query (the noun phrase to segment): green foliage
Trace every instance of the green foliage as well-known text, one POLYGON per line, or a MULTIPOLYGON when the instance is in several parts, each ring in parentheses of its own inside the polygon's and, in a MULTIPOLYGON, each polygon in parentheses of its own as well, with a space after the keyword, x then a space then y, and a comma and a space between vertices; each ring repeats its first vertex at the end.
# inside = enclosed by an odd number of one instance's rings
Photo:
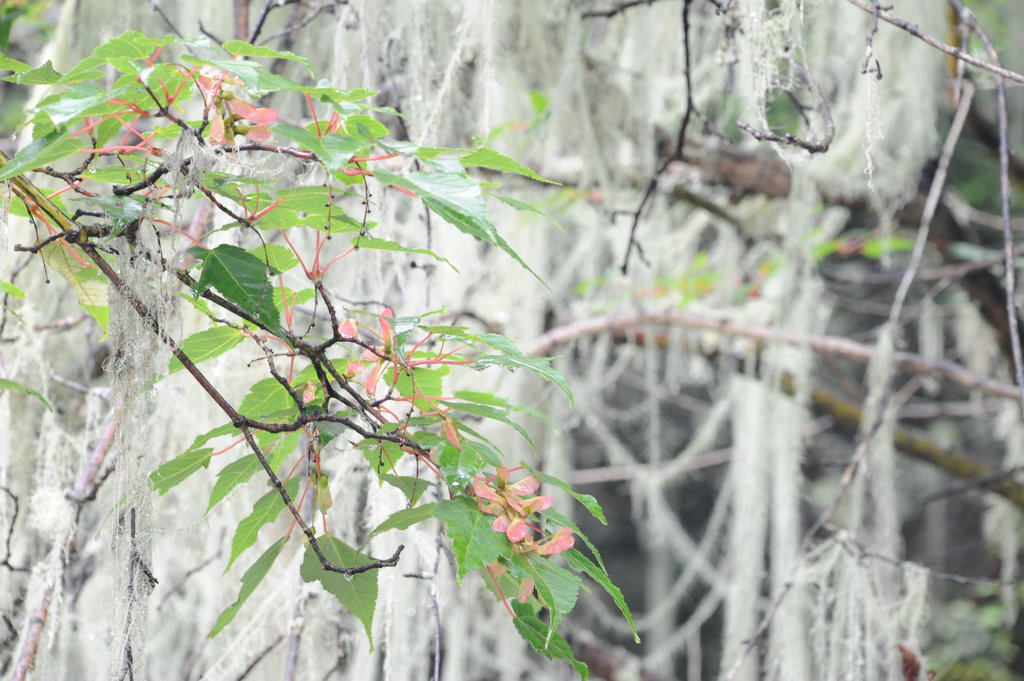
MULTIPOLYGON (((603 523, 605 517, 594 497, 574 493, 564 482, 536 470, 512 483, 498 446, 478 431, 477 420, 501 422, 535 445, 518 417, 537 414, 492 394, 470 389, 450 393, 445 384, 452 372, 498 368, 529 371, 573 399, 566 380, 547 358, 526 356, 507 336, 424 322, 435 311, 397 316, 392 309, 345 310, 323 282, 327 270, 344 257, 357 263, 361 249, 425 256, 456 268, 444 255, 377 236, 364 208, 373 183, 408 194, 458 230, 499 249, 536 276, 487 217, 487 195, 470 171, 482 169, 550 182, 494 149, 429 148, 390 139, 365 89, 339 90, 322 81, 308 86, 270 71, 267 60, 286 59, 312 69, 305 57, 233 40, 220 48, 205 40, 155 39, 130 31, 108 41, 64 74, 0 55, 0 68, 12 84, 53 86, 27 114, 33 140, 12 158, 0 154, 0 180, 10 180, 16 201, 10 212, 30 216, 56 236, 35 248, 105 331, 110 288, 119 289, 155 329, 160 322, 118 274, 118 258, 147 259, 169 275, 146 280, 154 289, 173 279, 191 289, 178 297, 212 323, 178 342, 159 334, 175 351, 166 374, 218 358, 239 364, 266 357, 267 374, 253 383, 237 405, 229 405, 197 368, 188 370, 226 415, 228 423, 197 436, 186 450, 163 463, 150 476, 150 487, 161 496, 223 455, 205 512, 257 477, 270 485, 233 533, 227 569, 259 541, 260 531, 286 514, 307 546, 300 572, 303 579, 318 582, 362 622, 371 645, 379 562, 330 535, 315 535, 294 499, 312 499, 321 517, 331 513, 333 442, 355 442, 381 482, 401 490, 409 501, 364 538, 441 520, 453 546, 459 583, 472 571, 485 572, 527 641, 543 655, 564 660, 587 676, 556 628, 575 605, 584 573, 604 588, 632 626, 628 608, 589 540, 537 492, 542 481, 569 492, 603 523), (221 225, 171 262, 145 244, 155 225, 174 225, 177 200, 200 200, 221 215, 221 225), (303 177, 264 178, 245 170, 249 154, 283 154, 319 168, 303 177), (50 199, 33 185, 32 174, 57 163, 71 169, 61 176, 83 210, 71 215, 57 193, 50 199), (279 123, 275 109, 254 102, 264 95, 299 97, 309 106, 311 123, 279 123), (202 157, 171 153, 184 136, 205 155, 234 158, 239 171, 189 173, 202 157), (399 175, 376 164, 397 154, 420 160, 422 169, 399 175), (300 303, 325 312, 330 324, 295 319, 300 303), (572 548, 576 533, 592 549, 597 563, 572 548), (519 591, 514 612, 499 585, 519 591), (161 60, 164 48, 184 48, 189 53, 161 60), (140 132, 124 121, 142 117, 151 125, 140 132), (441 500, 420 502, 433 489, 443 489, 441 500), (398 470, 412 459, 417 476, 398 470), (281 232, 287 246, 263 237, 281 232), (184 111, 202 111, 194 121, 184 111), (310 239, 291 239, 306 230, 310 239), (313 241, 312 250, 294 246, 313 241)), ((212 637, 228 625, 269 572, 292 530, 272 542, 243 574, 238 599, 221 613, 210 633, 212 637)), ((39 392, 3 378, 0 389, 20 390, 50 406, 39 392)), ((521 210, 537 209, 509 197, 496 197, 521 210)), ((0 14, 0 45, 6 41, 6 12, 0 14)), ((13 283, 0 282, 8 295, 23 294, 13 283)), ((537 95, 538 117, 547 106, 537 95)))
POLYGON ((15 381, 3 378, 0 378, 0 390, 15 390, 35 397, 45 405, 49 411, 53 411, 52 407, 42 394, 35 390, 27 387, 15 381))
MULTIPOLYGON (((325 590, 335 596, 341 604, 361 621, 364 626, 369 642, 371 652, 373 648, 372 625, 378 593, 378 570, 372 570, 349 576, 325 570, 311 547, 307 546, 300 572, 301 576, 306 582, 319 581, 325 590)), ((320 538, 320 546, 326 558, 334 564, 343 568, 349 568, 372 563, 374 559, 354 549, 335 537, 325 536, 320 538)))

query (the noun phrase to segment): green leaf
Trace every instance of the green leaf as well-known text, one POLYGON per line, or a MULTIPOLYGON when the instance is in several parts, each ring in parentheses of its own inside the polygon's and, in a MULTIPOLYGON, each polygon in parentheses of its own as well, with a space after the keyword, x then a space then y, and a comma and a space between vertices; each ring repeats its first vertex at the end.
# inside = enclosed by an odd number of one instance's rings
POLYGON ((558 478, 547 474, 524 463, 523 467, 539 478, 543 482, 550 484, 566 492, 572 496, 581 504, 597 519, 603 524, 608 525, 602 509, 597 501, 592 495, 579 493, 572 490, 568 483, 558 478))
MULTIPOLYGON (((180 347, 195 365, 220 355, 242 342, 244 338, 238 330, 228 326, 218 326, 192 334, 181 342, 180 347)), ((172 374, 184 368, 180 361, 173 354, 169 361, 169 374, 172 374)))
POLYGON ((411 476, 397 476, 386 473, 379 474, 380 483, 386 482, 396 488, 403 492, 408 499, 410 504, 415 504, 422 495, 424 491, 430 487, 430 483, 417 477, 411 476))
POLYGON ((570 646, 559 634, 551 632, 547 624, 534 615, 520 615, 514 621, 517 630, 522 638, 529 643, 534 650, 550 659, 560 659, 570 664, 579 675, 582 681, 587 681, 589 672, 587 665, 575 659, 570 646))
POLYGON ((418 507, 403 509, 394 513, 379 525, 368 535, 367 540, 379 534, 392 529, 398 529, 403 530, 415 524, 433 517, 434 511, 436 504, 432 503, 428 503, 418 507))
POLYGON ((234 603, 226 608, 219 616, 213 628, 208 635, 208 638, 213 638, 228 624, 233 620, 238 611, 253 592, 269 571, 288 538, 284 536, 269 547, 250 567, 241 578, 241 587, 238 597, 234 603))
POLYGON ((15 298, 25 298, 25 292, 17 286, 10 282, 2 280, 0 280, 0 292, 11 295, 15 298))
POLYGON ((482 167, 503 172, 515 173, 540 182, 555 184, 562 184, 557 182, 544 178, 533 171, 522 166, 511 158, 492 149, 482 147, 459 159, 464 167, 482 167))
MULTIPOLYGON (((322 566, 311 545, 306 550, 300 572, 302 579, 307 582, 319 581, 326 591, 334 595, 343 606, 351 612, 363 623, 369 641, 371 653, 373 649, 372 625, 378 592, 378 579, 379 571, 375 569, 349 576, 325 570, 322 566)), ((361 553, 333 536, 323 535, 316 539, 327 560, 340 567, 350 568, 374 562, 376 559, 361 553)))
POLYGON ((365 249, 398 252, 413 254, 418 254, 428 256, 439 262, 447 264, 453 271, 458 272, 458 269, 447 259, 427 249, 406 248, 396 242, 381 238, 358 236, 352 239, 352 244, 360 249, 365 249))
POLYGON ((111 100, 128 101, 136 89, 135 84, 122 86, 108 90, 94 85, 82 83, 75 85, 68 91, 46 97, 35 109, 48 115, 54 126, 58 127, 86 115, 111 114, 122 111, 127 107, 122 103, 111 102, 111 100))
POLYGON ((557 565, 548 558, 532 554, 516 554, 516 561, 526 574, 533 578, 537 592, 549 610, 550 620, 545 645, 547 645, 562 619, 575 606, 582 581, 577 575, 557 565))
POLYGON ((513 372, 520 368, 525 368, 547 381, 553 383, 566 394, 572 407, 573 401, 573 396, 561 372, 551 366, 551 358, 542 358, 528 357, 522 354, 511 340, 499 334, 491 333, 483 333, 474 337, 479 340, 506 353, 505 355, 483 355, 475 361, 473 368, 482 369, 492 366, 502 366, 513 372))
POLYGON ((478 474, 489 466, 498 466, 501 462, 491 450, 481 443, 470 440, 464 440, 460 449, 445 441, 439 447, 439 460, 441 473, 446 483, 450 488, 459 489, 469 483, 472 477, 478 474))
POLYGON ((278 244, 267 244, 246 251, 265 263, 276 274, 287 272, 299 264, 299 260, 291 249, 285 246, 278 244))
MULTIPOLYGON (((59 81, 62 75, 54 69, 52 62, 48 60, 46 63, 39 67, 25 70, 11 69, 16 71, 16 74, 2 78, 6 81, 22 85, 50 85, 59 81)), ((0 59, 0 68, 12 68, 4 66, 3 59, 0 59)))
POLYGON ((162 495, 200 469, 209 465, 213 449, 198 447, 193 442, 193 446, 180 455, 166 462, 150 475, 150 486, 162 495))
POLYGON ((203 447, 211 440, 219 436, 237 434, 238 430, 229 422, 196 437, 188 449, 180 455, 162 465, 150 475, 150 486, 162 495, 199 469, 208 466, 213 449, 203 447))
POLYGON ((403 177, 379 168, 373 175, 382 183, 407 189, 417 195, 432 211, 463 232, 498 246, 540 281, 539 277, 498 233, 486 214, 486 208, 479 185, 468 178, 464 173, 442 172, 415 172, 403 177))
POLYGON ((549 215, 532 204, 521 200, 488 192, 487 195, 492 197, 518 211, 533 213, 540 216, 553 223, 559 230, 564 231, 560 223, 549 215))
POLYGON ((32 68, 29 64, 10 57, 0 52, 0 70, 8 70, 12 71, 16 74, 25 72, 32 68))
POLYGON ((434 516, 445 522, 446 534, 451 538, 455 557, 458 565, 457 576, 459 584, 469 570, 483 570, 501 556, 511 555, 511 546, 503 533, 497 532, 491 528, 494 517, 484 513, 479 509, 474 501, 466 497, 458 497, 453 500, 446 500, 438 503, 434 511, 434 516))
MULTIPOLYGON (((437 407, 432 407, 426 400, 437 400, 443 398, 443 380, 450 372, 450 366, 441 366, 436 368, 416 367, 410 370, 400 370, 397 377, 394 381, 394 386, 402 397, 417 398, 413 400, 415 406, 424 412, 434 411, 437 407)), ((394 374, 388 374, 385 378, 390 382, 394 374)))
POLYGON ((577 549, 573 548, 562 553, 570 567, 579 572, 584 572, 604 588, 606 592, 610 595, 618 608, 628 622, 632 630, 634 640, 638 645, 641 641, 632 618, 631 613, 619 588, 614 584, 606 573, 577 549))
POLYGON ((261 380, 253 385, 238 407, 240 413, 251 418, 260 419, 269 414, 290 410, 297 414, 296 404, 284 386, 271 376, 261 380))
POLYGON ((329 171, 334 172, 348 165, 352 157, 365 148, 367 144, 366 140, 335 134, 328 134, 321 137, 314 133, 299 127, 283 123, 273 123, 270 128, 274 133, 283 135, 297 141, 304 148, 315 153, 329 171))
POLYGON ((253 45, 244 41, 238 40, 234 40, 223 43, 223 48, 231 54, 238 56, 245 56, 266 57, 278 59, 284 59, 300 63, 306 67, 311 76, 316 76, 308 60, 304 57, 296 55, 291 52, 274 50, 268 47, 257 45, 253 45))
POLYGON ((34 141, 22 149, 5 165, 0 158, 0 180, 6 180, 47 165, 57 160, 75 153, 83 147, 83 141, 79 138, 71 138, 64 134, 54 133, 34 141))
POLYGON ((206 514, 233 489, 239 485, 249 480, 262 466, 257 458, 253 454, 248 454, 229 464, 217 473, 217 480, 211 493, 206 514))
MULTIPOLYGON (((536 450, 534 443, 525 428, 519 424, 511 420, 508 415, 508 410, 482 404, 448 401, 445 405, 450 409, 469 414, 502 422, 514 428, 530 445, 532 449, 536 450)), ((456 393, 457 397, 461 393, 456 393)))
POLYGON ((254 255, 234 245, 222 244, 211 250, 194 247, 188 251, 203 262, 203 268, 195 289, 200 294, 214 286, 224 297, 237 305, 269 331, 276 334, 283 334, 277 310, 272 299, 276 294, 275 287, 267 281, 268 271, 266 264, 254 255))
MULTIPOLYGON (((235 560, 246 550, 256 542, 260 529, 265 525, 275 521, 280 514, 287 509, 277 489, 271 489, 254 504, 252 512, 238 524, 232 539, 231 554, 225 572, 229 569, 235 560)), ((290 497, 294 499, 298 490, 299 478, 294 478, 283 484, 290 497)))
POLYGON ((43 396, 42 394, 35 390, 9 379, 0 378, 0 390, 5 390, 7 389, 19 391, 34 396, 38 399, 46 406, 49 411, 53 412, 53 408, 43 396))

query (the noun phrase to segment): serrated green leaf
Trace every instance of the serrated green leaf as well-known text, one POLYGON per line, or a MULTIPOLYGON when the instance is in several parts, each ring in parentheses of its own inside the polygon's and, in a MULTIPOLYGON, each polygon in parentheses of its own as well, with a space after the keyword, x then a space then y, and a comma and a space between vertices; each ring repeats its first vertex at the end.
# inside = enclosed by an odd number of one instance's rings
MULTIPOLYGON (((38 104, 35 110, 47 114, 54 126, 58 127, 86 115, 112 114, 125 109, 125 104, 112 101, 113 100, 123 101, 131 99, 132 94, 137 88, 133 85, 125 85, 108 90, 91 84, 79 83, 65 92, 47 97, 38 104)), ((72 74, 68 74, 61 80, 65 80, 72 74)))
POLYGON ((514 621, 517 630, 522 638, 529 643, 534 650, 550 659, 560 659, 570 664, 580 677, 581 681, 587 681, 589 672, 587 665, 575 659, 570 646, 560 635, 551 632, 547 624, 534 615, 520 615, 514 621))
MULTIPOLYGON (((319 581, 325 590, 335 596, 339 602, 362 622, 368 638, 371 652, 373 648, 372 625, 378 593, 378 570, 371 570, 349 576, 325 570, 322 566, 312 547, 308 545, 299 574, 306 582, 319 581)), ((318 536, 318 543, 327 560, 340 567, 350 568, 373 563, 376 559, 361 553, 335 537, 328 535, 318 536)))
POLYGON ((573 396, 561 372, 551 366, 551 358, 529 357, 522 354, 511 340, 499 334, 489 333, 477 334, 474 338, 506 353, 505 355, 483 355, 474 362, 473 368, 484 369, 493 366, 501 366, 513 372, 520 368, 525 368, 547 381, 556 385, 568 397, 571 407, 573 403, 573 396))
POLYGON ((348 165, 352 158, 367 146, 367 142, 361 139, 335 134, 327 134, 321 137, 316 134, 299 127, 283 123, 275 123, 270 126, 273 132, 290 138, 298 142, 304 148, 316 154, 330 172, 335 172, 348 165))
POLYGON ((611 597, 629 624, 632 630, 634 641, 639 644, 641 642, 631 615, 630 611, 620 590, 611 580, 604 570, 595 564, 577 549, 572 548, 562 553, 570 567, 579 572, 584 572, 595 581, 602 586, 611 597))
POLYGON ((44 404, 50 412, 53 412, 53 408, 41 393, 12 380, 0 378, 0 390, 14 390, 34 396, 44 404))
POLYGON ((180 455, 166 462, 150 475, 150 486, 162 495, 200 469, 208 466, 213 452, 213 448, 204 448, 198 447, 194 445, 180 455))
POLYGON ((217 437, 239 433, 230 422, 197 436, 193 441, 188 449, 176 458, 165 463, 150 475, 150 486, 162 495, 193 473, 201 468, 208 466, 212 448, 203 448, 209 441, 217 437))
MULTIPOLYGON (((207 514, 236 487, 246 482, 259 471, 265 470, 257 457, 248 452, 239 459, 229 464, 219 471, 206 510, 207 514)), ((295 449, 299 439, 299 431, 282 434, 259 431, 256 434, 256 439, 272 470, 276 471, 286 456, 295 449)))
MULTIPOLYGON (((16 74, 3 78, 3 80, 22 85, 50 85, 57 82, 63 76, 53 68, 52 62, 48 60, 46 63, 39 67, 22 70, 16 70, 16 74)), ((4 59, 0 59, 0 69, 5 68, 12 68, 3 64, 4 59)))
POLYGON ((385 482, 402 491, 408 499, 410 504, 415 504, 430 485, 426 480, 412 476, 397 476, 386 473, 382 473, 378 476, 381 483, 385 482))
POLYGON ((398 529, 403 530, 415 524, 433 517, 435 503, 429 503, 413 508, 402 509, 394 513, 379 525, 368 535, 367 540, 379 534, 392 529, 398 529))
POLYGON ((297 407, 294 401, 282 384, 272 377, 268 377, 259 381, 251 386, 249 391, 237 409, 240 413, 251 418, 260 419, 269 414, 290 410, 297 414, 297 407))
POLYGON ((16 74, 25 72, 32 68, 29 64, 10 57, 0 52, 0 70, 8 70, 12 71, 16 74))
POLYGON ((438 448, 438 454, 441 474, 448 486, 454 489, 460 489, 469 483, 472 477, 478 474, 488 467, 500 465, 500 461, 491 449, 481 443, 470 440, 463 440, 461 449, 457 448, 448 442, 443 442, 438 448))
POLYGON ((479 185, 462 174, 449 172, 415 172, 403 177, 382 169, 374 171, 374 177, 383 183, 407 189, 415 194, 435 213, 461 231, 499 247, 543 283, 540 278, 498 233, 486 214, 486 208, 479 185))
POLYGON ((482 512, 470 498, 458 497, 453 500, 446 500, 438 503, 434 511, 434 516, 445 522, 445 530, 452 543, 457 565, 457 581, 460 583, 469 570, 483 570, 501 556, 511 555, 511 546, 503 533, 494 531, 491 527, 494 517, 482 512))
POLYGON ((607 570, 599 551, 586 534, 574 523, 565 516, 550 508, 542 512, 545 520, 552 522, 558 526, 569 527, 573 532, 577 536, 586 544, 593 554, 600 569, 607 574, 607 570))
MULTIPOLYGON (((443 380, 450 372, 450 366, 441 366, 436 368, 416 367, 411 369, 399 370, 397 378, 393 380, 393 385, 402 397, 415 398, 413 402, 415 406, 425 413, 435 410, 427 400, 436 400, 443 397, 443 380)), ((394 374, 389 374, 386 378, 390 384, 394 374)))
POLYGON ((544 604, 548 607, 550 616, 545 645, 549 643, 562 619, 575 605, 582 582, 577 575, 557 565, 548 558, 531 553, 532 554, 516 554, 516 561, 534 581, 535 587, 544 604))
POLYGON ((217 473, 217 479, 211 492, 206 514, 230 492, 234 488, 250 479, 262 466, 258 459, 252 454, 247 454, 235 461, 230 463, 217 473))
POLYGON ((509 157, 495 150, 484 147, 478 149, 459 159, 464 167, 482 167, 503 172, 515 173, 540 182, 560 185, 560 183, 544 178, 533 171, 521 165, 509 157))
POLYGON ((308 60, 304 57, 299 56, 287 51, 279 51, 260 45, 253 45, 247 42, 239 40, 232 40, 223 44, 223 48, 231 54, 238 56, 243 56, 266 57, 294 61, 300 63, 306 67, 311 76, 316 76, 308 60))
POLYGON ((276 334, 282 334, 279 315, 272 298, 276 295, 275 287, 267 280, 268 273, 266 264, 254 255, 234 245, 222 244, 211 250, 194 247, 188 251, 203 262, 203 268, 195 288, 199 294, 214 286, 224 297, 237 305, 268 330, 276 334))
MULTIPOLYGON (((235 560, 246 550, 256 542, 260 528, 276 520, 279 515, 287 509, 277 489, 271 489, 254 504, 252 512, 238 524, 232 539, 231 548, 231 554, 225 572, 229 569, 235 560)), ((299 479, 295 478, 283 484, 290 497, 294 499, 298 489, 299 479)))
POLYGON ((246 251, 269 266, 273 273, 277 274, 286 272, 298 265, 300 261, 289 247, 278 244, 268 244, 253 248, 246 251))
MULTIPOLYGON (((192 334, 181 342, 180 347, 195 365, 220 355, 242 342, 244 338, 238 330, 228 326, 218 326, 192 334)), ((180 361, 173 354, 169 361, 169 374, 172 374, 184 368, 180 361)))
POLYGON ((579 493, 575 492, 566 482, 558 478, 545 473, 524 463, 523 466, 543 482, 550 484, 566 492, 572 496, 581 504, 597 519, 603 524, 608 525, 602 509, 597 501, 592 495, 579 493))
POLYGON ((458 269, 447 259, 427 249, 406 248, 396 242, 381 238, 358 236, 351 240, 352 244, 360 249, 379 250, 423 255, 428 256, 439 262, 447 264, 453 271, 458 272, 458 269))
POLYGON ((64 134, 53 133, 48 136, 34 141, 16 153, 14 157, 4 163, 5 159, 0 155, 0 180, 6 180, 46 165, 77 152, 84 146, 80 138, 71 138, 64 134))
POLYGON ((535 452, 536 448, 529 434, 524 427, 509 418, 507 409, 503 409, 496 407, 483 404, 460 402, 445 402, 448 409, 498 421, 507 424, 516 430, 530 445, 535 452))
POLYGON ((207 638, 213 638, 226 626, 233 620, 239 610, 269 571, 288 538, 284 536, 269 547, 250 567, 241 578, 241 587, 238 597, 234 603, 222 611, 207 638))

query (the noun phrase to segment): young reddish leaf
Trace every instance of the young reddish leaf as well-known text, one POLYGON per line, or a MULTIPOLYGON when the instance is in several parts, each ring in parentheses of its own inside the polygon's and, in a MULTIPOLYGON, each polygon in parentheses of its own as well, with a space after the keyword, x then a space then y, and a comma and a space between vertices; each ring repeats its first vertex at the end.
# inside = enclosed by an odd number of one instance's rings
POLYGON ((343 338, 352 338, 357 339, 359 336, 355 320, 351 318, 346 318, 339 326, 337 330, 339 335, 343 338))

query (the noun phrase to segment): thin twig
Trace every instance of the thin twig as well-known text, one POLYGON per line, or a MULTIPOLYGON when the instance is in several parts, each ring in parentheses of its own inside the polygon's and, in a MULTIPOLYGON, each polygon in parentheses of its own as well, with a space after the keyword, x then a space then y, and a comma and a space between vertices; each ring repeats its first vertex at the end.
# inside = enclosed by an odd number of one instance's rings
POLYGON ((662 160, 648 184, 640 203, 634 212, 625 254, 620 269, 623 275, 627 273, 630 257, 635 247, 639 257, 646 263, 646 257, 636 236, 643 211, 654 194, 659 178, 672 162, 683 160, 683 151, 689 122, 695 110, 695 105, 692 94, 689 14, 692 0, 684 0, 682 11, 683 52, 684 56, 684 75, 686 90, 686 105, 677 136, 676 148, 670 156, 662 160))
MULTIPOLYGON (((1022 412, 1024 416, 1024 360, 1022 353, 1019 327, 1015 299, 1015 269, 1013 253, 1013 237, 1010 213, 1009 151, 1008 138, 1008 119, 1005 78, 1004 74, 998 74, 996 79, 998 99, 999 155, 1001 202, 1003 225, 1003 234, 1006 305, 1016 382, 1019 389, 1019 398, 1022 412)), ((971 13, 959 0, 950 0, 951 5, 956 9, 965 25, 978 36, 984 45, 992 62, 998 65, 999 57, 992 42, 971 13)))
POLYGON ((835 127, 828 104, 818 85, 803 66, 795 60, 790 59, 790 65, 806 83, 815 97, 817 108, 825 127, 824 134, 821 140, 805 140, 788 132, 781 136, 774 133, 758 131, 747 123, 741 120, 737 120, 736 125, 759 141, 766 141, 780 143, 801 148, 811 153, 823 153, 828 150, 835 134, 835 127))
MULTIPOLYGON (((1024 83, 1024 75, 1005 68, 997 64, 986 62, 971 55, 966 51, 943 42, 924 32, 917 26, 896 17, 880 9, 876 12, 879 18, 899 28, 937 49, 961 61, 1015 82, 1024 83)), ((875 10, 874 5, 860 0, 847 0, 853 5, 867 12, 874 14, 875 10)), ((962 7, 956 0, 950 1, 962 7)))

